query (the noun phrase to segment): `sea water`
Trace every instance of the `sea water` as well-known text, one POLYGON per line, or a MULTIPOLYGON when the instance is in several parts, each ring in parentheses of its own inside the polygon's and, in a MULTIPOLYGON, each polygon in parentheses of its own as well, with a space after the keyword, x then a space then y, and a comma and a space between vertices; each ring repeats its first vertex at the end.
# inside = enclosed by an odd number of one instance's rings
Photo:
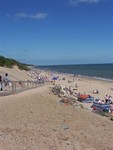
POLYGON ((98 78, 96 79, 106 80, 113 81, 113 64, 83 64, 83 65, 81 64, 79 65, 55 65, 41 66, 37 66, 37 67, 42 69, 49 70, 56 72, 71 74, 84 76, 85 77, 98 78))

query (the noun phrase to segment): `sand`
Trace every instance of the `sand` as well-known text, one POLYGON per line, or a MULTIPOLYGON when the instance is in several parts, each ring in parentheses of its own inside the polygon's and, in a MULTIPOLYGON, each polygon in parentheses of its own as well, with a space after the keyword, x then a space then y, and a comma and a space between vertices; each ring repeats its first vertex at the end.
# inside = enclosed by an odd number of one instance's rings
MULTIPOLYGON (((28 90, 21 93, 16 94, 8 96, 0 97, 0 150, 113 150, 113 123, 108 117, 104 117, 94 113, 89 110, 71 106, 72 105, 66 105, 60 102, 60 98, 52 93, 50 87, 53 85, 49 84, 44 86, 33 89, 28 90)), ((68 83, 68 79, 73 81, 73 77, 70 78, 69 76, 59 74, 61 79, 65 76, 66 80, 62 80, 56 82, 56 84, 60 84, 68 86, 75 86, 74 81, 78 86, 76 92, 85 92, 95 97, 103 99, 106 94, 113 96, 113 92, 111 89, 113 86, 113 82, 110 82, 83 78, 79 77, 75 77, 73 83, 68 83), (94 89, 99 89, 99 94, 93 94, 94 89)), ((29 77, 25 71, 22 72, 17 68, 13 68, 13 72, 15 76, 9 72, 8 72, 11 77, 15 80, 19 79, 24 80, 29 77), (20 77, 20 72, 22 73, 20 77)), ((84 107, 90 107, 87 103, 84 107)), ((7 68, 3 68, 5 73, 7 68)), ((2 71, 0 67, 0 74, 3 70, 2 71)))
POLYGON ((6 72, 7 74, 8 72, 10 80, 16 81, 21 80, 26 80, 24 81, 29 80, 31 80, 31 77, 28 76, 26 71, 18 69, 18 67, 16 66, 12 67, 14 68, 10 68, 0 67, 0 75, 4 76, 6 72))

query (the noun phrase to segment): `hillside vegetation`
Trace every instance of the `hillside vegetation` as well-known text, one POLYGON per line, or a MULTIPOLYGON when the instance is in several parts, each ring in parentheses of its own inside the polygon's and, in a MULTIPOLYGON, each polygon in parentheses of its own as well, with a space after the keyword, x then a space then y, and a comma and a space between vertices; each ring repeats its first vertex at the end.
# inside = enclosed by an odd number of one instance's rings
POLYGON ((17 65, 20 70, 24 70, 28 71, 29 69, 27 66, 27 64, 24 64, 17 61, 13 59, 2 57, 4 56, 0 56, 0 66, 2 67, 13 68, 14 65, 17 65))

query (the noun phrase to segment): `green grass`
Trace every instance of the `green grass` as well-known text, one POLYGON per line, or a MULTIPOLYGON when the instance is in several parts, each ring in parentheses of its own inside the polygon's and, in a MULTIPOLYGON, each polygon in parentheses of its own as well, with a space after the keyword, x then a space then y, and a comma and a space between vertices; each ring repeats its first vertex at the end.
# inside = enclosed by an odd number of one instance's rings
POLYGON ((30 70, 27 66, 29 65, 25 64, 24 64, 17 61, 13 59, 2 57, 4 56, 0 56, 0 66, 2 67, 13 68, 14 65, 17 65, 20 70, 26 70, 26 71, 30 70))

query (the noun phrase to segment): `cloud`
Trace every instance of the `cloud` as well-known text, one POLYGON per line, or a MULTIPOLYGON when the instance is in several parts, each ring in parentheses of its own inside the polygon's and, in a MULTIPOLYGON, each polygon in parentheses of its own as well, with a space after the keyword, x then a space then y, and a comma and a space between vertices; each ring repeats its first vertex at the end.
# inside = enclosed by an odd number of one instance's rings
POLYGON ((77 5, 79 3, 88 3, 89 4, 94 3, 98 3, 102 1, 105 1, 103 0, 69 0, 69 3, 73 5, 77 5))
POLYGON ((46 13, 36 13, 36 15, 31 15, 30 17, 33 19, 43 19, 47 17, 49 15, 46 13))
POLYGON ((15 17, 16 19, 23 18, 38 19, 36 20, 40 19, 43 19, 47 17, 49 15, 46 13, 38 12, 35 14, 30 14, 22 12, 20 13, 15 14, 15 17))

